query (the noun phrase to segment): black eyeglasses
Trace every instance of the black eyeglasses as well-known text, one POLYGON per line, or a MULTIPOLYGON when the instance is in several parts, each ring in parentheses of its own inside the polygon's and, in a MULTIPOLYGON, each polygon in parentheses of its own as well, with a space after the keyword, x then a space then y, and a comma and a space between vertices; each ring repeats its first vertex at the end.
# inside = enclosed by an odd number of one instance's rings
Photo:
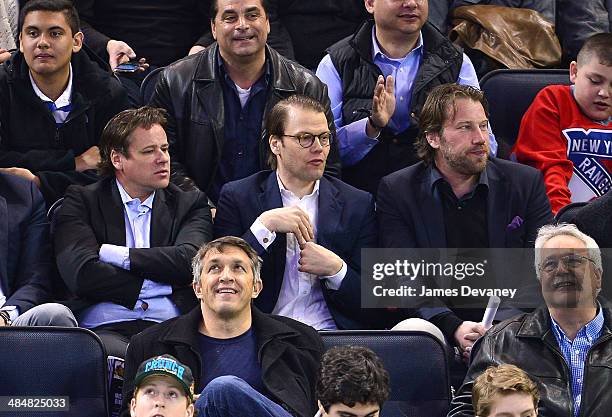
POLYGON ((333 137, 331 132, 326 132, 316 135, 309 133, 299 133, 296 135, 290 135, 284 134, 280 136, 296 138, 301 147, 306 148, 311 147, 316 139, 318 139, 321 146, 325 147, 330 145, 333 141, 333 137))
POLYGON ((587 257, 579 255, 573 254, 567 254, 569 255, 562 256, 558 258, 556 257, 552 257, 546 258, 540 266, 542 270, 548 273, 552 272, 557 269, 559 262, 562 262, 565 268, 574 270, 582 266, 589 261, 594 262, 593 260, 587 257))

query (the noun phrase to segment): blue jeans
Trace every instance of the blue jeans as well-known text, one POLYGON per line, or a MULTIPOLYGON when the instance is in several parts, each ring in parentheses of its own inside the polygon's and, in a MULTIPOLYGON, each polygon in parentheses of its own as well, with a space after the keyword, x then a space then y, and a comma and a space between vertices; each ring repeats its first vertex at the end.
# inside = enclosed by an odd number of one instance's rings
POLYGON ((205 387, 195 405, 198 416, 213 417, 293 417, 289 412, 254 389, 247 383, 243 380, 237 377, 228 375, 215 378, 205 387))

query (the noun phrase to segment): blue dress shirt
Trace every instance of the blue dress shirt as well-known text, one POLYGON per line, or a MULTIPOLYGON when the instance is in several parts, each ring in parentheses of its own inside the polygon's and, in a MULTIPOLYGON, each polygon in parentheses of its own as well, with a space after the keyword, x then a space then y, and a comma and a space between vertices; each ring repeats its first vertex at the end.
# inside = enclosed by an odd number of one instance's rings
MULTIPOLYGON (((343 102, 342 81, 338 72, 333 63, 328 53, 322 60, 317 69, 316 74, 327 86, 336 128, 339 151, 343 165, 350 166, 355 164, 365 157, 370 150, 378 143, 377 138, 367 137, 366 130, 367 117, 344 126, 342 112, 343 102)), ((392 75, 395 82, 395 89, 396 107, 388 126, 394 133, 400 133, 409 127, 411 122, 410 114, 410 108, 413 86, 419 68, 421 64, 424 50, 422 34, 420 34, 415 48, 404 57, 397 59, 388 57, 382 52, 376 39, 374 26, 372 30, 372 59, 385 77, 392 75)), ((463 60, 457 80, 457 84, 468 85, 479 88, 478 80, 474 67, 467 55, 463 54, 463 60)), ((491 154, 495 156, 497 149, 497 144, 494 137, 490 132, 491 148, 491 154)))
POLYGON ((580 329, 573 341, 568 338, 561 328, 551 316, 552 329, 566 362, 569 367, 571 375, 571 385, 574 407, 574 416, 578 415, 580 409, 582 389, 584 381, 584 367, 587 360, 588 351, 596 340, 601 336, 604 323, 602 308, 598 304, 598 312, 595 318, 580 329))
MULTIPOLYGON (((179 310, 169 297, 172 293, 172 286, 168 284, 161 284, 145 278, 135 308, 131 310, 117 304, 109 302, 103 302, 92 305, 78 315, 78 320, 81 327, 94 328, 103 325, 125 321, 136 320, 143 320, 161 322, 179 315, 179 310)), ((100 249, 100 261, 105 262, 126 270, 130 270, 129 248, 150 248, 151 211, 156 193, 152 193, 143 203, 137 198, 131 198, 124 189, 121 184, 117 181, 119 191, 124 207, 124 215, 126 238, 126 246, 103 244, 100 249)))

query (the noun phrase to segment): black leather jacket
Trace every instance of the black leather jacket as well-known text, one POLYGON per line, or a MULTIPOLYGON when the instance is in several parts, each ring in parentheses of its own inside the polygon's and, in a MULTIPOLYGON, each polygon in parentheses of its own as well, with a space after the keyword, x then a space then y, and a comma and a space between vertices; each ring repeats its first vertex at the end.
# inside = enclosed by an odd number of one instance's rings
MULTIPOLYGON (((189 56, 176 62, 163 71, 151 101, 151 105, 164 108, 169 112, 167 132, 172 158, 173 182, 184 183, 183 178, 187 177, 192 179, 196 186, 206 191, 212 182, 221 158, 220 152, 223 148, 224 134, 224 115, 223 92, 217 69, 219 56, 217 42, 198 54, 189 56)), ((282 99, 296 93, 304 94, 317 99, 324 105, 330 130, 335 131, 334 123, 326 86, 311 72, 298 64, 283 57, 271 48, 267 46, 266 57, 271 63, 271 84, 264 114, 268 113, 272 106, 282 99)), ((264 127, 265 117, 262 121, 262 132, 259 149, 259 158, 261 169, 268 169, 267 158, 269 150, 268 140, 264 127)), ((340 172, 340 163, 336 144, 334 143, 328 157, 326 172, 338 177, 340 172)))
MULTIPOLYGON (((570 371, 551 328, 550 314, 544 305, 532 313, 524 314, 500 323, 490 330, 474 347, 475 353, 463 385, 452 402, 448 417, 474 416, 471 393, 474 379, 489 366, 505 363, 513 364, 523 369, 537 384, 540 391, 539 417, 574 417, 570 371)), ((596 340, 587 355, 584 373, 584 380, 579 417, 608 417, 612 411, 612 396, 609 391, 612 380, 612 333, 610 329, 612 318, 610 306, 603 303, 604 325, 600 338, 596 340)))

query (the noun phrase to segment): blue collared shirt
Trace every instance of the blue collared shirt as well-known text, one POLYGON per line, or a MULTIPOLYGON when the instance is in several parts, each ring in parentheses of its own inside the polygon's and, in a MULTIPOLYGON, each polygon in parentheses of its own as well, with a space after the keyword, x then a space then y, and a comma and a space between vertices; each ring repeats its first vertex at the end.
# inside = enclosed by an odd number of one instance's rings
MULTIPOLYGON (((344 126, 342 111, 343 103, 342 80, 328 53, 323 59, 317 69, 316 74, 327 86, 336 128, 339 151, 343 165, 350 166, 355 164, 365 157, 370 150, 378 143, 377 138, 367 137, 366 130, 367 117, 344 126)), ((393 75, 395 83, 396 108, 388 126, 394 133, 400 133, 409 127, 411 122, 410 114, 410 108, 413 86, 419 68, 422 62, 424 48, 422 34, 420 34, 415 47, 405 57, 396 59, 387 57, 382 51, 376 39, 374 26, 372 30, 372 59, 385 77, 393 75)), ((478 80, 474 67, 467 55, 463 54, 463 60, 457 80, 457 84, 470 85, 479 88, 478 80)), ((494 137, 490 132, 491 154, 495 156, 497 149, 497 144, 494 137)))
POLYGON ((240 89, 231 79, 225 70, 223 62, 219 54, 218 59, 219 65, 218 69, 223 93, 224 117, 224 140, 221 152, 221 161, 208 194, 214 203, 218 200, 221 187, 228 182, 246 177, 260 170, 259 144, 261 137, 261 126, 267 100, 267 94, 270 76, 269 59, 266 59, 265 72, 248 90, 240 89))
MULTIPOLYGON (((81 327, 94 328, 102 325, 131 320, 143 320, 161 322, 180 314, 179 310, 169 297, 172 293, 172 286, 145 279, 139 294, 139 298, 133 310, 111 302, 101 302, 89 307, 79 314, 78 320, 81 327)), ((126 239, 126 246, 121 246, 105 244, 100 248, 100 261, 108 263, 123 269, 130 270, 129 248, 150 248, 151 213, 155 196, 155 192, 142 202, 138 199, 130 197, 120 183, 116 181, 124 207, 124 215, 126 239)))
POLYGON ((588 352, 595 341, 601 336, 604 323, 602 308, 598 304, 598 312, 594 319, 587 323, 583 328, 579 330, 573 341, 566 336, 562 329, 551 316, 551 327, 571 373, 571 385, 574 407, 574 416, 578 415, 580 409, 582 389, 584 381, 584 369, 587 358, 588 352))

